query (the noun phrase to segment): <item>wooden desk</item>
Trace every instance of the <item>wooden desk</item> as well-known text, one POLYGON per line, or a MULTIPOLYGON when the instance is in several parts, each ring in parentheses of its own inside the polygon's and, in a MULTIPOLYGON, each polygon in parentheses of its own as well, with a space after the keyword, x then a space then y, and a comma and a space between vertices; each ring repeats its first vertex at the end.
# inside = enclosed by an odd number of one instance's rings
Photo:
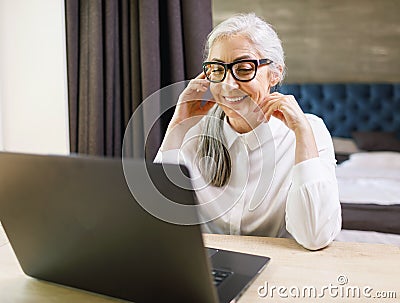
MULTIPOLYGON (((308 251, 297 244, 294 240, 257 237, 208 235, 205 238, 205 244, 211 247, 252 253, 271 257, 271 261, 267 267, 245 293, 239 302, 357 302, 400 302, 400 248, 396 246, 377 244, 334 242, 326 248, 318 251, 308 251), (358 286, 362 292, 365 286, 372 288, 368 295, 374 296, 377 291, 396 291, 396 299, 379 299, 361 297, 356 299, 351 296, 337 297, 330 296, 328 290, 325 290, 325 295, 321 298, 312 299, 308 297, 296 298, 291 297, 289 292, 291 288, 297 288, 302 291, 305 286, 314 286, 317 291, 317 296, 322 293, 323 287, 327 287, 331 284, 338 287, 338 292, 340 285, 338 281, 339 276, 341 281, 348 280, 342 287, 345 291, 351 286, 358 286), (270 288, 276 286, 273 298, 269 294, 265 297, 259 297, 258 292, 259 286, 264 286, 267 281, 270 288), (281 298, 276 290, 281 286, 286 288, 287 298, 281 298)), ((296 289, 292 292, 296 294, 296 289)))
MULTIPOLYGON (((294 240, 257 237, 231 236, 217 235, 205 235, 204 239, 207 246, 263 255, 271 257, 271 262, 239 300, 239 303, 272 302, 386 302, 400 302, 400 248, 388 245, 335 242, 323 250, 311 252, 301 248, 294 240), (349 281, 342 286, 360 287, 361 291, 367 286, 373 289, 367 293, 374 297, 377 291, 391 291, 396 292, 397 299, 380 299, 352 298, 353 290, 349 296, 340 299, 338 276, 349 281), (296 294, 297 287, 302 293, 304 286, 315 287, 318 295, 323 287, 329 287, 330 284, 337 286, 339 297, 333 298, 326 289, 322 298, 310 299, 308 289, 302 298, 293 298, 289 292, 296 294), (269 293, 264 297, 258 296, 258 288, 263 285, 265 290, 265 282, 268 282, 269 293), (288 298, 282 298, 278 293, 278 287, 286 287, 286 291, 281 290, 282 295, 286 294, 288 298), (275 287, 272 299, 271 297, 271 287, 275 287)), ((88 302, 98 303, 105 302, 126 302, 119 300, 37 280, 24 275, 9 244, 3 234, 3 230, 0 225, 0 302, 11 303, 59 302, 57 303, 88 302)))

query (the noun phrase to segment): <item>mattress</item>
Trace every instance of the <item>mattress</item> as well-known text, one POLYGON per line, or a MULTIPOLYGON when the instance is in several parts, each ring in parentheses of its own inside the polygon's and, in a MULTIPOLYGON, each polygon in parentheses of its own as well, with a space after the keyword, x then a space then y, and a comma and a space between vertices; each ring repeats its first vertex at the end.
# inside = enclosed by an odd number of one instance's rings
POLYGON ((372 231, 396 234, 400 235, 400 204, 396 205, 361 204, 361 203, 356 204, 348 203, 341 203, 342 209, 342 228, 344 229, 355 230, 372 231))
POLYGON ((343 228, 353 230, 372 231, 396 234, 400 234, 400 153, 394 152, 363 152, 351 155, 350 159, 338 165, 336 172, 338 181, 339 191, 339 195, 342 207, 343 228))

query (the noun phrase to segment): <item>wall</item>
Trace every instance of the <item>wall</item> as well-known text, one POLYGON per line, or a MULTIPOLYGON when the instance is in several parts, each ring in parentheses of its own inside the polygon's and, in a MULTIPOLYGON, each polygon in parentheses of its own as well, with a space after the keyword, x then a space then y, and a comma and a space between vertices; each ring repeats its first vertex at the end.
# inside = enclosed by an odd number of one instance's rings
POLYGON ((64 0, 0 0, 0 129, 2 133, 2 149, 9 151, 64 154, 69 153, 67 103, 66 62, 64 20, 64 0))
MULTIPOLYGON (((2 124, 3 124, 2 122, 3 120, 1 116, 2 114, 2 102, 1 98, 2 96, 1 89, 1 85, 0 87, 0 151, 3 150, 3 128, 2 124)), ((1 70, 1 66, 0 64, 0 68, 1 70)), ((0 83, 1 84, 1 80, 0 83)))
POLYGON ((233 14, 241 12, 254 12, 272 24, 283 42, 288 70, 286 83, 301 82, 400 82, 400 1, 396 0, 338 0, 334 1, 318 0, 305 0, 301 1, 285 0, 274 1, 270 0, 254 0, 250 1, 236 0, 213 0, 213 13, 214 25, 233 14))

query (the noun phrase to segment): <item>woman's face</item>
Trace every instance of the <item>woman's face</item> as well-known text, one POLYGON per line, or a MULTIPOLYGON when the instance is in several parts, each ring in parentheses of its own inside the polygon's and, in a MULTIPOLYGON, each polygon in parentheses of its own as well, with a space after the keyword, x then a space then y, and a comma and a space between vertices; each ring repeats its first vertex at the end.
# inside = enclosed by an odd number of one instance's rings
MULTIPOLYGON (((228 118, 230 123, 233 127, 238 124, 244 123, 243 118, 250 120, 257 119, 253 111, 256 107, 255 103, 258 103, 268 95, 272 84, 270 78, 270 72, 268 66, 262 65, 257 68, 257 73, 254 79, 248 82, 240 82, 233 77, 230 71, 227 71, 226 77, 222 83, 211 83, 210 88, 212 94, 215 100, 224 111, 228 118)), ((240 35, 235 36, 218 40, 211 47, 207 61, 221 61, 225 63, 230 63, 242 59, 263 59, 252 43, 246 38, 240 35)))

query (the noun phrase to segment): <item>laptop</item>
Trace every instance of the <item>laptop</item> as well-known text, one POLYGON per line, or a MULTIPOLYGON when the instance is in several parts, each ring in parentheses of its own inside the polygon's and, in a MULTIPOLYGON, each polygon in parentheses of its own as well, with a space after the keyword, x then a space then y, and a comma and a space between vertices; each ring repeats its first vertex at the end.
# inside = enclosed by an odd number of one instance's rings
MULTIPOLYGON (((200 225, 184 225, 168 223, 153 216, 137 203, 125 180, 121 159, 80 156, 35 155, 1 152, 0 157, 0 219, 13 249, 24 272, 31 277, 139 303, 144 302, 216 302, 226 303, 237 299, 266 265, 270 258, 215 249, 208 249, 204 247, 200 225)), ((176 203, 191 205, 195 203, 193 192, 188 188, 176 187, 164 173, 165 169, 161 164, 146 163, 142 160, 129 160, 129 170, 140 179, 149 173, 156 182, 156 188, 142 188, 142 192, 158 190, 175 199, 176 203)), ((170 165, 169 174, 176 168, 177 174, 186 168, 176 165, 170 165)), ((148 192, 150 199, 158 196, 148 192)))

